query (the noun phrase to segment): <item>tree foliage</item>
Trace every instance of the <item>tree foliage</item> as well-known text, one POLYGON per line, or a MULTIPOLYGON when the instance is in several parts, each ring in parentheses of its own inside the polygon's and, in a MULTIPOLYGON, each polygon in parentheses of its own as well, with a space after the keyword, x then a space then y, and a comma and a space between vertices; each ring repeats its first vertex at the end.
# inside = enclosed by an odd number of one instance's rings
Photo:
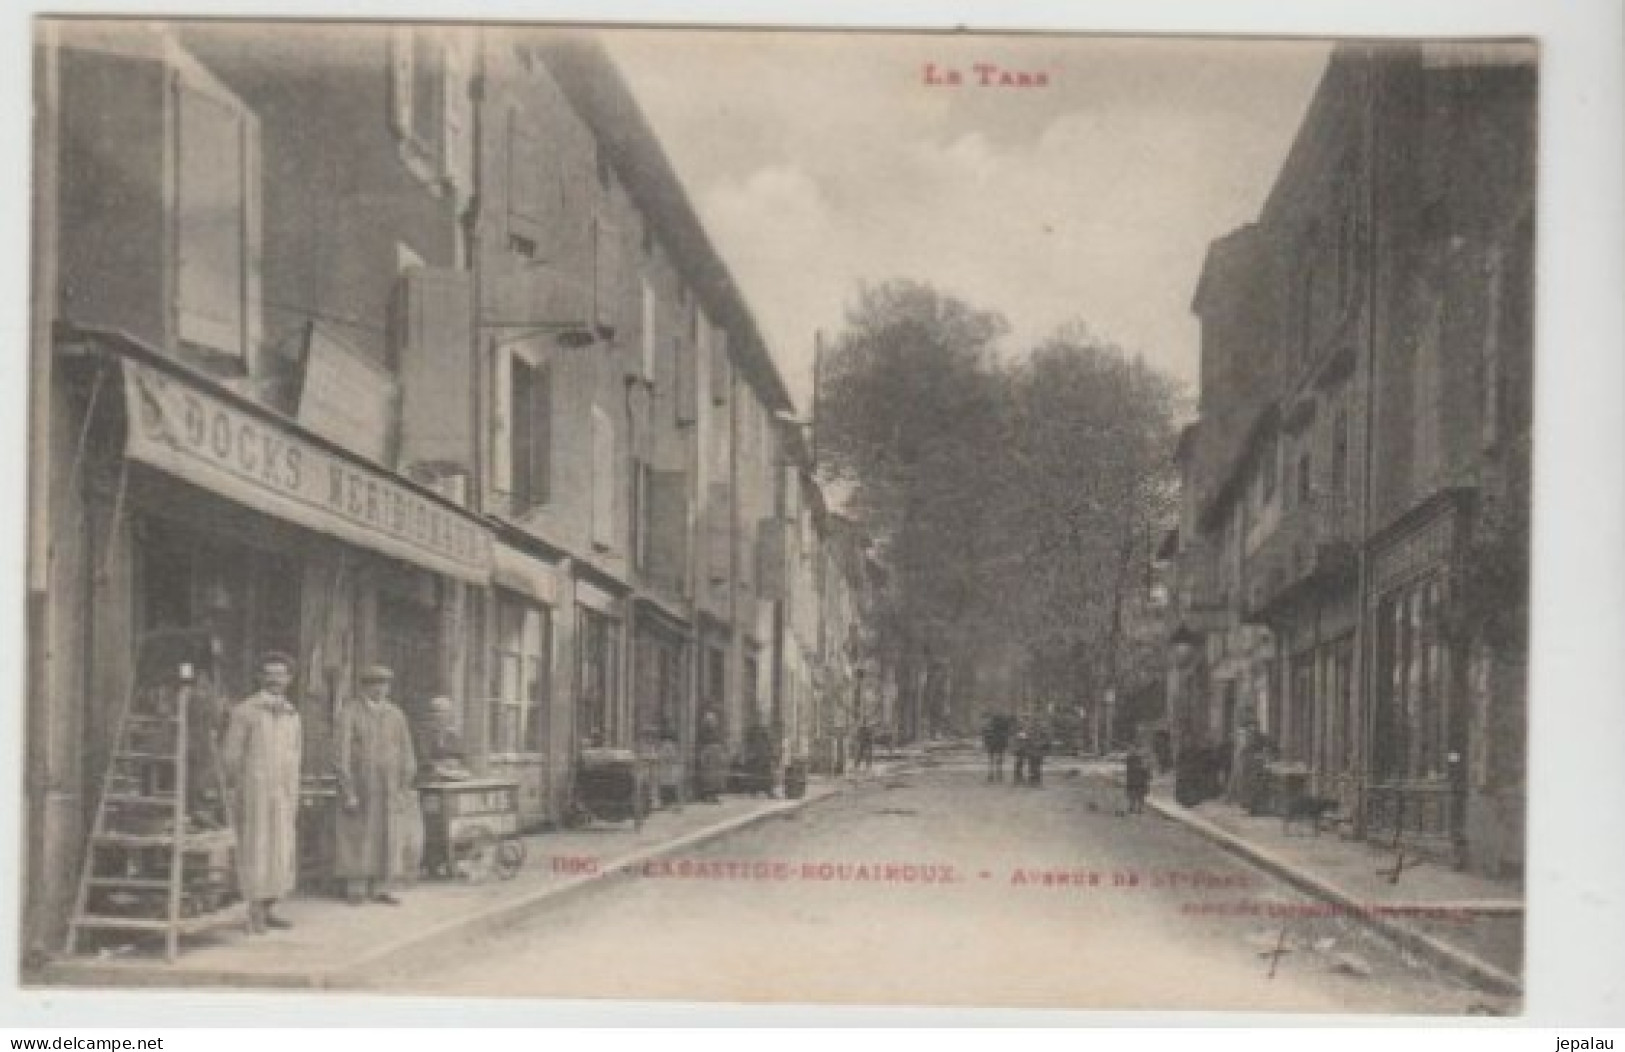
POLYGON ((1172 381, 1075 324, 1006 365, 998 354, 1009 329, 1004 319, 916 282, 894 282, 862 291, 821 372, 819 423, 827 470, 850 487, 852 509, 873 532, 888 581, 877 610, 879 644, 904 706, 921 714, 915 732, 966 726, 972 707, 1017 699, 989 699, 987 670, 1014 655, 1026 700, 1069 704, 1135 670, 1134 617, 1157 533, 1171 515, 1175 482, 1171 456, 1178 391, 1172 381))

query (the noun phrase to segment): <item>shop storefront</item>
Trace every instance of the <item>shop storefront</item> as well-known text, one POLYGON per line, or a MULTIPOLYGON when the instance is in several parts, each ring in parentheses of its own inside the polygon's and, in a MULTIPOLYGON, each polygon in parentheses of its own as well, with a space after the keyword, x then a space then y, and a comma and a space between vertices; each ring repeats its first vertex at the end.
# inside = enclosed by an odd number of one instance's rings
POLYGON ((1373 617, 1374 622, 1373 707, 1370 717, 1370 783, 1367 791, 1368 825, 1374 835, 1396 832, 1419 841, 1435 840, 1444 848, 1461 827, 1460 777, 1467 743, 1458 660, 1447 634, 1449 572, 1460 524, 1458 509, 1446 500, 1424 507, 1373 548, 1373 617))
POLYGON ((519 785, 520 822, 527 829, 560 821, 568 779, 564 775, 570 752, 558 747, 569 740, 567 729, 559 725, 557 700, 564 688, 558 668, 558 566, 500 543, 495 550, 495 581, 491 617, 489 679, 483 716, 490 774, 512 780, 519 785))
MULTIPOLYGON (((148 643, 183 632, 205 638, 211 659, 204 670, 221 710, 254 690, 257 658, 270 649, 290 654, 298 666, 292 697, 301 709, 308 805, 314 812, 330 805, 331 733, 338 707, 356 694, 358 669, 379 662, 396 669, 395 698, 411 720, 422 715, 432 698, 443 695, 460 702, 468 696, 467 653, 476 628, 467 615, 471 591, 491 581, 491 543, 482 526, 459 507, 156 355, 113 346, 79 361, 99 394, 83 403, 85 446, 69 473, 78 476, 86 507, 83 541, 70 547, 80 564, 57 599, 76 615, 81 634, 71 642, 85 657, 84 690, 79 705, 81 823, 89 823, 126 701, 144 674, 148 643)), ((319 884, 327 850, 319 820, 308 823, 302 855, 311 882, 319 884)))
POLYGON ((631 730, 622 702, 622 663, 623 627, 619 604, 615 597, 588 581, 575 582, 576 604, 576 651, 577 683, 575 717, 576 739, 583 748, 629 748, 633 746, 631 730))
POLYGON ((634 659, 634 677, 633 716, 639 742, 669 740, 675 742, 686 736, 688 720, 684 706, 688 642, 683 625, 646 601, 640 604, 640 614, 637 625, 637 647, 634 659))

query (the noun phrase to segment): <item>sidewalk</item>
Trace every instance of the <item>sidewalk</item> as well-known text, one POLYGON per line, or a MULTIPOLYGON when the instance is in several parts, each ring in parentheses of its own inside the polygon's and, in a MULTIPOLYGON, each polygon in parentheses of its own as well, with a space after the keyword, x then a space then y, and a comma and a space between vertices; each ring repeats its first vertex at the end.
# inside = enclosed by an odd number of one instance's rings
POLYGON ((1385 845, 1348 839, 1328 829, 1316 837, 1304 823, 1295 823, 1289 834, 1279 817, 1253 817, 1235 805, 1213 800, 1188 809, 1173 800, 1171 779, 1159 779, 1152 790, 1149 806, 1314 897, 1348 911, 1418 957, 1494 993, 1511 996, 1522 994, 1524 894, 1520 885, 1459 872, 1431 861, 1415 861, 1407 854, 1403 871, 1393 880, 1396 853, 1385 845))
POLYGON ((298 897, 278 906, 278 913, 293 924, 292 929, 251 937, 235 926, 189 940, 176 963, 166 963, 159 957, 114 956, 67 958, 55 961, 24 985, 99 987, 227 987, 320 988, 346 986, 368 972, 510 926, 564 896, 611 881, 622 868, 687 850, 757 823, 790 816, 804 808, 891 773, 896 764, 877 764, 873 774, 811 781, 802 800, 789 800, 728 796, 717 804, 694 803, 653 813, 638 831, 627 822, 526 836, 526 863, 512 880, 476 883, 427 879, 401 893, 402 905, 353 907, 338 898, 298 897), (567 872, 566 860, 591 860, 590 872, 567 872))

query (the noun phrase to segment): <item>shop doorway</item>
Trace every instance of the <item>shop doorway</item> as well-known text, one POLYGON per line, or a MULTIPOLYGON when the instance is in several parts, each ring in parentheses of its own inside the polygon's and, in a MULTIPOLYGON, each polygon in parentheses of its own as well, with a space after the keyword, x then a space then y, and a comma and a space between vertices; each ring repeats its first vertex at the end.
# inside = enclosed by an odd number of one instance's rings
POLYGON ((284 651, 297 661, 300 653, 300 569, 296 559, 236 544, 159 519, 149 519, 142 524, 138 549, 137 634, 184 630, 204 631, 211 639, 215 685, 222 699, 237 701, 256 690, 257 656, 268 650, 284 651))
POLYGON ((443 692, 440 671, 439 620, 436 609, 404 600, 380 596, 378 606, 378 661, 395 672, 393 698, 410 720, 419 719, 426 710, 428 701, 443 692))

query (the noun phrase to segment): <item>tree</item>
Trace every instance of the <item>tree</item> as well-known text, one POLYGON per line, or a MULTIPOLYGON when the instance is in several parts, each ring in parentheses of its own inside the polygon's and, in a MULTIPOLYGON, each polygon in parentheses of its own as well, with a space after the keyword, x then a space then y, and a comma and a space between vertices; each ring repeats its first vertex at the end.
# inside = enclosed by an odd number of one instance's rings
POLYGON ((999 315, 978 311, 921 283, 900 281, 863 289, 825 363, 820 398, 822 440, 829 473, 852 485, 852 508, 875 536, 889 575, 876 627, 904 703, 907 731, 936 730, 959 721, 955 704, 973 685, 978 624, 987 618, 986 582, 991 554, 989 525, 1000 481, 1000 380, 995 369, 995 349, 1008 327, 999 315))
POLYGON ((1012 382, 1012 460, 1016 469, 1010 489, 1011 538, 1017 541, 1026 572, 1014 598, 1039 689, 1055 700, 1093 708, 1107 687, 1118 690, 1142 680, 1157 662, 1155 633, 1143 631, 1150 594, 1150 567, 1157 537, 1174 516, 1177 481, 1172 456, 1179 391, 1174 381, 1075 324, 1054 335, 1017 368, 1012 382))
POLYGON ((1068 326, 1013 366, 1000 366, 996 351, 1007 330, 1004 320, 915 282, 895 282, 863 290, 823 369, 820 403, 827 471, 850 486, 852 507, 874 535, 887 578, 875 608, 877 648, 898 689, 905 734, 967 729, 975 703, 1014 701, 981 697, 985 670, 1019 654, 1024 680, 1040 698, 1067 708, 1093 704, 1104 688, 1135 685, 1158 658, 1156 633, 1145 631, 1150 563, 1157 536, 1172 518, 1177 481, 1172 458, 1178 391, 1173 381, 1076 325, 1068 326))

